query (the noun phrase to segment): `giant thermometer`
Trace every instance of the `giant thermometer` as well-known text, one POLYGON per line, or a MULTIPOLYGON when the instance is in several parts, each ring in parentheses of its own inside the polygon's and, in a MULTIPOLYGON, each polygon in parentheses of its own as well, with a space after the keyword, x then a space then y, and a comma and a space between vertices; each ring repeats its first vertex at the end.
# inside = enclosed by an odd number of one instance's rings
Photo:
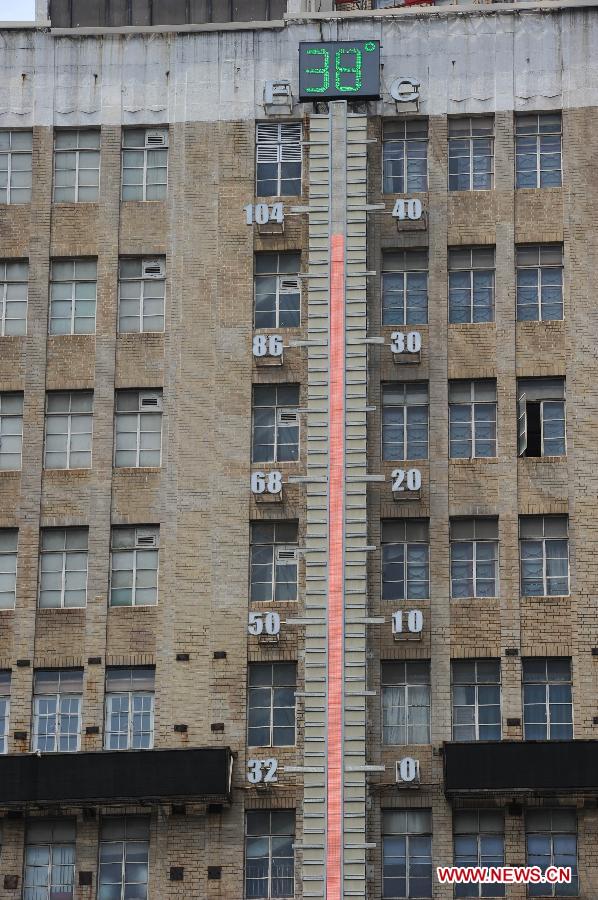
POLYGON ((332 98, 326 114, 310 116, 309 159, 308 374, 307 456, 306 619, 303 881, 303 897, 331 900, 367 896, 366 873, 366 760, 367 544, 366 480, 367 354, 366 333, 367 117, 351 113, 343 99, 379 96, 379 43, 372 41, 300 45, 300 92, 302 99, 332 98))

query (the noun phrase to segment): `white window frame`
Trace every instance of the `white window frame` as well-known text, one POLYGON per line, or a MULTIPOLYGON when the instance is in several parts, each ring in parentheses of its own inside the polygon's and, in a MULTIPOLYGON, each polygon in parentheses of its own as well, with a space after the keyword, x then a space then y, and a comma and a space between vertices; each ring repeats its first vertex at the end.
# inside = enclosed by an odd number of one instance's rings
POLYGON ((28 285, 29 265, 28 260, 8 259, 0 260, 0 271, 2 274, 0 280, 0 337, 26 336, 27 332, 28 292, 28 285), (24 264, 27 268, 27 276, 25 280, 10 280, 8 277, 8 267, 15 264, 24 264), (24 300, 8 300, 8 294, 9 286, 17 284, 25 285, 26 291, 26 295, 24 300), (24 303, 25 307, 25 314, 23 318, 15 318, 7 316, 7 307, 14 303, 24 303), (24 322, 24 330, 6 334, 6 322, 24 322))
POLYGON ((448 172, 449 192, 468 191, 488 191, 494 189, 495 183, 495 122, 493 116, 459 116, 449 120, 448 139, 448 172), (467 188, 458 187, 454 188, 450 187, 450 162, 451 158, 461 158, 463 155, 455 156, 451 155, 451 140, 468 140, 469 146, 469 184, 467 188), (474 187, 473 182, 474 174, 482 174, 480 173, 474 173, 474 160, 477 154, 474 151, 475 141, 490 140, 491 144, 491 169, 489 173, 485 173, 490 175, 490 185, 484 188, 474 187), (492 134, 482 135, 472 135, 472 123, 480 119, 493 119, 493 129, 492 134), (469 133, 461 135, 451 135, 450 130, 450 120, 467 120, 469 125, 469 133))
MULTIPOLYGON (((384 124, 396 124, 397 120, 388 120, 388 123, 383 122, 382 147, 382 176, 381 192, 387 195, 392 195, 406 193, 424 193, 428 191, 429 183, 429 124, 426 119, 427 137, 408 137, 408 126, 414 121, 419 122, 423 119, 399 119, 397 123, 404 124, 404 137, 386 137, 384 130, 384 124), (385 191, 385 145, 403 143, 402 176, 403 191, 385 191), (425 145, 426 150, 425 159, 426 163, 425 186, 418 189, 410 185, 408 167, 409 160, 408 145, 415 142, 425 145)), ((395 5, 393 0, 387 5, 395 5)))
POLYGON ((11 671, 0 671, 0 710, 3 712, 0 715, 0 755, 5 755, 8 751, 8 745, 10 718, 11 671))
POLYGON ((54 337, 95 334, 96 330, 97 300, 97 259, 87 258, 52 259, 50 278, 50 299, 48 321, 48 334, 54 337), (70 328, 68 332, 52 331, 52 324, 58 318, 53 315, 54 303, 61 302, 52 297, 53 286, 58 284, 71 285, 71 299, 63 302, 70 302, 70 328), (85 316, 77 315, 76 284, 94 284, 95 291, 93 316, 85 316), (61 264, 67 263, 72 264, 72 277, 66 280, 55 278, 54 273, 54 267, 56 263, 61 264), (77 263, 95 263, 96 270, 95 278, 77 277, 77 263), (75 331, 75 321, 88 320, 93 321, 93 329, 89 331, 75 331))
MULTIPOLYGON (((0 205, 25 205, 31 203, 32 185, 32 168, 33 136, 31 129, 2 129, 2 132, 9 134, 10 147, 4 150, 0 149, 0 158, 5 155, 7 156, 7 177, 6 200, 3 204, 0 200, 0 205), (29 168, 30 182, 28 187, 29 193, 28 199, 15 203, 12 198, 12 191, 27 189, 22 187, 13 188, 12 184, 13 164, 13 156, 18 155, 28 155, 30 163, 29 168), (27 133, 31 135, 31 147, 28 149, 13 149, 12 145, 13 141, 13 135, 16 133, 27 133)), ((26 169, 20 170, 15 170, 19 172, 27 171, 26 169)))
MULTIPOLYGON (((71 453, 89 453, 89 465, 83 468, 82 471, 87 471, 92 468, 93 436, 93 391, 50 391, 46 395, 45 429, 44 452, 44 468, 62 471, 71 470, 71 453), (66 436, 65 450, 55 451, 48 451, 47 445, 48 439, 48 424, 50 419, 55 416, 67 417, 67 432, 60 432, 61 436, 66 436), (48 398, 57 395, 68 396, 69 402, 68 411, 48 411, 48 398), (89 434, 89 450, 72 450, 72 438, 73 434, 89 434), (72 410, 73 396, 81 396, 88 395, 91 399, 91 409, 87 411, 72 410), (73 418, 89 417, 90 421, 90 432, 73 432, 73 418), (58 455, 64 453, 66 457, 66 467, 56 467, 48 466, 48 452, 58 455)), ((79 465, 76 469, 82 469, 79 465)))
MULTIPOLYGON (((141 749, 132 747, 135 734, 133 727, 134 718, 137 711, 134 708, 134 700, 150 698, 150 708, 148 713, 150 718, 150 739, 149 747, 143 749, 153 749, 155 733, 155 692, 130 690, 132 691, 115 691, 106 693, 105 728, 105 750, 122 750, 141 749), (113 713, 113 705, 115 701, 127 697, 127 722, 126 747, 115 748, 110 746, 110 739, 112 735, 122 736, 124 732, 114 732, 109 729, 110 718, 113 713)), ((124 715, 121 711, 117 714, 124 715)))
MULTIPOLYGON (((252 391, 252 446, 251 450, 252 462, 256 464, 287 463, 297 463, 301 457, 301 426, 298 414, 300 397, 297 402, 297 407, 279 403, 278 396, 278 387, 299 386, 292 384, 276 384, 254 384, 252 391), (267 409, 274 410, 274 420, 273 431, 274 435, 273 448, 273 458, 266 460, 254 460, 255 436, 255 413, 256 409, 267 409), (279 416, 282 411, 297 412, 297 423, 293 427, 297 428, 296 458, 287 460, 279 460, 279 431, 286 426, 279 422, 279 416), (275 403, 268 406, 256 406, 255 401, 255 388, 261 387, 275 388, 277 392, 275 403)), ((293 446, 289 443, 282 446, 293 446)))
MULTIPOLYGON (((547 865, 552 866, 557 865, 561 866, 563 862, 555 863, 555 835, 574 835, 576 848, 575 861, 575 873, 574 878, 579 887, 579 822, 576 808, 562 807, 556 810, 548 808, 528 810, 525 823, 526 864, 529 858, 528 841, 528 835, 546 836, 550 840, 550 860, 547 865), (555 827, 553 823, 553 815, 556 811, 557 814, 570 813, 575 819, 575 828, 566 830, 562 827, 555 827), (528 827, 529 818, 538 817, 542 814, 550 819, 544 827, 528 827)), ((537 893, 533 890, 528 891, 528 896, 539 897, 579 896, 579 890, 574 894, 567 894, 567 886, 562 890, 559 884, 547 884, 542 886, 542 893, 537 893)))
POLYGON ((524 113, 520 115, 516 115, 515 128, 515 187, 517 190, 532 189, 546 189, 541 184, 541 177, 542 171, 541 160, 542 156, 541 147, 541 140, 544 135, 558 135, 560 138, 560 181, 559 185, 549 186, 555 188, 562 187, 563 177, 563 144, 562 113, 557 111, 552 113, 548 112, 533 114, 524 113), (535 137, 535 158, 536 164, 535 168, 536 180, 535 186, 529 186, 521 187, 517 185, 518 168, 517 163, 519 156, 527 154, 521 154, 518 150, 518 138, 527 138, 535 137), (559 115, 560 119, 560 127, 558 131, 544 132, 540 133, 540 119, 549 117, 559 115), (518 127, 517 122, 523 118, 527 118, 532 114, 536 120, 536 130, 535 134, 528 134, 518 133, 518 127))
MULTIPOLYGON (((420 746, 428 746, 431 741, 431 674, 429 661, 423 660, 400 660, 382 661, 381 684, 382 730, 382 745, 386 747, 399 746, 403 744, 410 744, 420 746), (403 706, 405 711, 404 725, 384 726, 385 689, 399 689, 404 700, 403 706), (411 722, 409 713, 411 709, 423 707, 427 709, 427 741, 413 741, 411 729, 424 727, 420 722, 411 722), (386 680, 384 669, 386 662, 396 665, 401 663, 404 668, 404 681, 391 683, 386 680), (410 681, 409 667, 411 662, 427 662, 428 681, 410 681), (409 702, 410 693, 411 689, 419 689, 427 687, 427 695, 428 701, 426 705, 420 704, 416 705, 409 702), (388 728, 404 729, 406 740, 392 743, 385 740, 385 730, 388 728)), ((389 704, 388 709, 396 708, 389 704)), ((401 708, 401 703, 396 707, 401 708)))
POLYGON ((165 327, 166 280, 165 257, 140 257, 132 258, 120 258, 119 263, 118 290, 118 334, 157 334, 164 333, 165 327), (162 306, 162 328, 157 331, 144 328, 145 317, 145 296, 146 284, 159 282, 163 285, 162 306), (138 322, 139 328, 135 330, 123 330, 121 326, 121 303, 123 299, 121 293, 123 283, 130 284, 139 284, 139 309, 138 322), (141 263, 141 274, 137 277, 123 277, 121 267, 123 261, 135 261, 141 263), (145 265, 151 262, 160 263, 163 268, 163 274, 159 277, 148 277, 143 274, 145 265))
MULTIPOLYGON (((486 379, 477 379, 469 381, 470 400, 457 400, 455 401, 450 399, 450 384, 449 387, 449 459, 495 459, 498 455, 498 417, 496 383, 493 379, 487 379, 494 384, 495 400, 478 400, 475 395, 476 391, 476 386, 482 381, 486 381, 486 379), (451 444, 452 408, 459 406, 469 406, 469 412, 470 438, 471 450, 471 456, 467 457, 453 457, 451 453, 451 444), (495 453, 491 456, 478 456, 477 451, 477 443, 475 413, 477 406, 494 406, 494 420, 495 430, 494 447, 495 453)), ((480 438, 480 443, 484 440, 480 438)))
MULTIPOLYGON (((22 896, 24 900, 39 900, 41 891, 45 891, 45 900, 50 900, 55 895, 55 890, 58 885, 53 880, 53 872, 55 868, 61 869, 65 868, 64 863, 54 863, 54 851, 67 848, 72 849, 72 864, 68 864, 71 871, 72 899, 76 896, 75 876, 76 868, 76 839, 74 822, 68 822, 73 828, 72 841, 56 840, 53 834, 48 834, 51 840, 31 840, 26 831, 25 843, 23 889, 22 896), (28 863, 28 849, 37 847, 43 847, 48 849, 48 862, 45 866, 28 863), (45 886, 36 884, 28 885, 27 880, 27 870, 37 871, 46 868, 47 876, 45 886)), ((36 824, 47 825, 49 830, 55 824, 44 819, 30 820, 29 825, 36 824)), ((57 821, 58 826, 64 826, 65 822, 57 821)), ((65 887, 64 883, 60 882, 60 886, 65 887)))
POLYGON ((20 419, 20 432, 12 433, 6 435, 12 437, 20 437, 19 456, 19 463, 17 468, 13 469, 5 468, 0 464, 0 471, 20 471, 22 467, 22 454, 23 432, 23 404, 24 398, 22 393, 18 392, 0 392, 0 463, 1 461, 2 437, 4 424, 3 419, 20 419), (17 397, 18 395, 21 399, 21 411, 20 416, 12 413, 2 413, 3 401, 5 397, 17 397))
MULTIPOLYGON (((384 382, 381 387, 381 404, 382 408, 381 423, 381 440, 380 453, 382 461, 397 461, 402 462, 416 460, 429 460, 429 450, 430 411, 430 393, 428 381, 408 381, 406 382, 384 382), (426 408, 426 456, 409 456, 409 425, 407 413, 408 408, 426 408), (394 408, 403 410, 403 431, 402 456, 385 456, 385 428, 389 423, 384 423, 384 415, 385 411, 394 408), (409 402, 409 389, 422 385, 426 386, 426 402, 409 402), (395 390, 403 388, 403 401, 399 403, 392 402, 385 402, 385 392, 395 390)), ((420 427, 418 422, 415 427, 420 427)))
MULTIPOLYGON (((567 657, 569 664, 569 680, 565 681, 549 676, 549 664, 555 657, 542 657, 546 674, 544 681, 529 680, 525 679, 524 663, 522 661, 522 706, 524 714, 523 726, 524 736, 527 725, 533 726, 541 723, 525 722, 525 686, 531 684, 544 687, 544 704, 546 715, 546 737, 542 741, 563 740, 563 738, 552 738, 552 727, 570 723, 556 722, 552 721, 550 710, 550 686, 567 684, 571 690, 571 703, 560 703, 555 705, 571 707, 571 740, 575 738, 574 727, 573 702, 573 681, 572 660, 567 657)), ((524 741, 533 739, 524 737, 524 741)), ((539 706, 538 702, 530 705, 539 706)), ((537 738, 533 740, 541 740, 537 738)))
MULTIPOLYGON (((115 410, 114 437, 114 455, 113 462, 114 468, 160 468, 162 464, 163 422, 163 393, 161 388, 153 391, 145 390, 130 390, 126 389, 117 391, 115 410), (122 452, 130 452, 129 450, 121 451, 117 447, 119 432, 119 416, 137 416, 135 462, 134 466, 121 464, 117 460, 117 453, 122 452), (160 414, 160 437, 159 460, 158 465, 154 464, 149 465, 140 463, 140 456, 142 452, 148 452, 145 448, 141 448, 141 437, 143 433, 154 434, 158 432, 141 428, 144 416, 155 416, 160 414), (118 410, 118 397, 125 394, 136 394, 138 398, 138 404, 137 411, 131 410, 118 410), (143 394, 156 394, 158 400, 156 408, 142 408, 141 403, 143 394)), ((134 432, 122 432, 130 434, 134 432)), ((153 449, 149 452, 155 453, 153 449)))
MULTIPOLYGON (((0 535, 3 536, 10 534, 16 536, 16 545, 14 549, 8 550, 4 550, 0 548, 0 556, 5 557, 14 557, 14 590, 12 591, 14 598, 12 606, 6 607, 2 606, 1 609, 14 609, 16 604, 16 591, 18 571, 18 530, 11 528, 2 528, 0 531, 0 535)), ((3 573, 7 575, 12 573, 3 573)))
MULTIPOLYGON (((502 740, 502 668, 500 659, 496 660, 485 658, 460 658, 451 660, 451 708, 452 730, 451 739, 456 742, 463 743, 475 743, 486 738, 480 738, 479 728, 480 724, 480 716, 479 687, 494 686, 498 685, 499 693, 499 720, 498 724, 500 735, 496 740, 502 740), (455 736, 455 727, 463 727, 462 723, 455 722, 455 707, 468 708, 474 708, 474 720, 473 725, 475 733, 473 740, 466 740, 455 736), (491 682, 478 680, 478 663, 483 662, 491 662, 498 662, 498 681, 491 682), (454 681, 454 663, 474 663, 474 681, 454 681), (474 704, 455 703, 454 688, 460 686, 473 687, 475 694, 474 704)), ((481 704, 482 707, 491 706, 496 704, 481 704)))
MULTIPOLYGON (((293 893, 283 896, 273 892, 273 885, 274 875, 272 870, 274 854, 273 855, 272 839, 279 835, 272 833, 272 822, 270 817, 270 824, 269 833, 260 835, 249 834, 247 828, 247 814, 254 811, 247 808, 245 818, 244 853, 245 870, 244 875, 244 887, 243 896, 247 898, 247 854, 248 838, 268 838, 268 867, 267 886, 268 890, 267 897, 263 900, 294 900, 295 896, 296 869, 294 852, 292 857, 293 871, 293 893)), ((257 812, 283 812, 291 810, 277 809, 267 810, 254 810, 257 812)), ((296 820, 292 838, 293 843, 296 839, 296 820)), ((284 837, 292 837, 288 833, 284 837)))
POLYGON ((103 837, 101 828, 98 845, 98 857, 97 882, 98 896, 103 884, 119 884, 120 888, 120 900, 125 900, 125 889, 128 884, 144 884, 146 888, 144 900, 148 900, 149 896, 150 874, 150 835, 148 826, 148 834, 146 838, 142 838, 128 837, 126 832, 127 824, 127 816, 117 817, 124 820, 125 833, 123 838, 113 838, 107 839, 103 837), (126 882, 127 844, 142 844, 146 845, 147 853, 147 882, 126 882), (121 855, 121 878, 120 883, 116 882, 101 882, 102 862, 102 846, 109 844, 120 844, 122 852, 121 855))
MULTIPOLYGON (((482 853, 481 841, 483 837, 499 835, 502 839, 502 860, 501 865, 505 865, 505 832, 504 813, 499 809, 465 809, 461 810, 455 810, 453 818, 453 849, 455 865, 472 865, 470 860, 457 862, 456 839, 460 837, 467 837, 476 841, 476 859, 473 865, 482 866, 490 864, 488 860, 488 855, 482 853), (456 821, 459 817, 464 816, 475 816, 476 820, 475 828, 456 830, 456 821), (500 830, 484 827, 481 820, 484 815, 494 817, 496 821, 500 820, 502 826, 500 830)), ((485 884, 478 883, 476 896, 482 898, 487 896, 505 896, 504 886, 500 895, 496 894, 495 889, 491 888, 492 894, 485 893, 485 884)), ((470 886, 456 885, 455 897, 471 897, 470 886)))
POLYGON ((100 190, 101 166, 101 130, 96 128, 82 129, 56 129, 54 135, 54 168, 53 191, 53 202, 58 203, 93 203, 98 201, 100 190), (57 172, 66 170, 58 169, 56 164, 59 156, 66 153, 75 153, 75 161, 74 179, 75 200, 56 200, 56 189, 64 189, 68 186, 57 186, 56 181, 57 172), (79 183, 81 171, 97 171, 97 193, 94 199, 79 200, 79 192, 81 187, 94 187, 94 185, 83 185, 79 183), (57 147, 57 136, 68 131, 77 135, 77 146, 73 148, 57 147), (80 137, 81 133, 92 133, 97 134, 98 138, 97 148, 79 146, 80 137), (98 153, 98 167, 81 166, 81 156, 85 161, 87 154, 98 153))
POLYGON ((524 517, 527 518, 533 518, 542 519, 542 527, 543 533, 541 537, 532 537, 528 536, 522 537, 520 532, 519 538, 520 550, 520 590, 521 596, 534 596, 547 597, 570 596, 570 578, 571 574, 570 567, 570 553, 568 519, 566 516, 567 526, 567 533, 565 537, 558 537, 550 535, 546 536, 545 531, 545 522, 546 516, 541 515, 537 516, 524 517), (567 544, 567 593, 551 594, 547 592, 548 583, 547 564, 548 559, 556 559, 561 557, 548 557, 546 550, 546 542, 550 540, 566 540, 567 544), (523 569, 522 544, 526 541, 542 542, 542 585, 544 592, 543 594, 527 594, 523 593, 523 569))
POLYGON ((282 747, 292 747, 296 746, 297 738, 297 704, 295 700, 293 708, 294 716, 293 726, 294 732, 294 740, 291 744, 274 743, 274 713, 275 709, 289 709, 290 707, 279 706, 274 703, 274 694, 277 687, 297 688, 297 672, 295 663, 295 677, 292 684, 284 685, 274 684, 274 669, 277 664, 290 664, 284 660, 278 660, 273 662, 253 662, 249 663, 249 669, 251 673, 251 667, 257 665, 266 665, 270 667, 272 673, 272 677, 269 685, 251 685, 249 672, 248 675, 248 693, 247 716, 247 742, 248 746, 267 747, 275 748, 282 747), (264 709, 267 707, 257 706, 253 707, 250 703, 250 693, 252 688, 265 689, 269 689, 269 738, 267 743, 253 744, 250 740, 250 734, 249 715, 250 709, 264 709))
POLYGON ((424 521, 428 533, 426 540, 417 540, 409 537, 408 532, 409 526, 413 521, 418 525, 422 524, 422 520, 415 520, 407 519, 398 521, 404 522, 406 527, 406 534, 405 539, 391 540, 384 539, 384 530, 386 525, 395 524, 397 520, 382 520, 380 546, 381 550, 380 591, 381 602, 388 603, 402 602, 406 600, 416 601, 429 599, 430 591, 430 554, 429 531, 429 521, 424 521), (383 596, 385 583, 391 584, 400 583, 393 581, 386 582, 384 577, 385 557, 384 548, 403 546, 403 572, 402 579, 404 598, 387 598, 383 596), (413 579, 409 579, 408 574, 410 562, 408 550, 412 547, 424 547, 426 551, 426 557, 427 577, 426 582, 417 582, 418 584, 427 583, 426 597, 411 597, 409 587, 410 583, 415 583, 413 579))
POLYGON ((303 172, 303 130, 301 121, 295 121, 275 122, 256 122, 256 196, 274 196, 278 197, 293 196, 301 196, 303 172), (266 162, 277 165, 277 193, 273 195, 264 195, 259 193, 258 164, 266 162), (300 164, 299 189, 299 194, 281 194, 282 182, 289 179, 282 179, 282 165, 286 162, 300 164), (293 133, 291 129, 298 129, 299 142, 284 139, 285 132, 288 136, 293 133), (268 148, 275 159, 269 160, 260 159, 260 150, 267 152, 268 148), (275 128, 277 135, 276 140, 271 138, 260 141, 260 135, 274 134, 275 128), (290 155, 294 155, 299 158, 285 159, 285 148, 292 148, 290 155))
POLYGON ((558 243, 550 243, 548 244, 535 244, 529 245, 521 244, 516 247, 516 294, 517 322, 541 322, 564 321, 564 256, 563 245, 558 243), (544 273, 548 270, 560 271, 561 289, 561 297, 562 315, 560 319, 543 318, 542 310, 542 298, 544 273), (530 319, 519 319, 519 271, 533 271, 537 273, 536 286, 536 303, 537 317, 530 319), (558 247, 561 253, 561 265, 556 265, 552 263, 544 263, 542 259, 542 250, 554 250, 558 247), (520 261, 520 254, 532 251, 537 251, 537 261, 530 263, 520 261))
POLYGON ((474 264, 474 253, 478 250, 487 250, 489 247, 454 247, 449 249, 448 288, 449 325, 471 325, 490 324, 495 322, 496 312, 496 248, 492 248, 494 257, 492 267, 483 266, 474 264), (460 272, 469 272, 469 317, 467 322, 451 322, 451 274, 460 272), (475 292, 474 275, 478 272, 492 272, 492 316, 490 320, 478 322, 474 321, 475 303, 475 292), (451 263, 450 250, 469 251, 470 259, 468 266, 455 265, 451 263))
MULTIPOLYGON (((32 751, 49 752, 79 752, 81 744, 82 718, 82 682, 80 693, 59 690, 55 693, 37 693, 34 674, 33 717, 32 751), (61 720, 63 715, 70 717, 75 716, 77 720, 76 745, 74 749, 65 750, 59 747, 61 733, 61 720), (42 720, 48 720, 54 719, 55 725, 53 736, 54 744, 53 749, 40 748, 38 742, 42 735, 39 725, 42 720), (44 699, 53 699, 56 704, 54 713, 41 713, 39 709, 40 701, 44 699), (67 709, 63 713, 61 700, 76 700, 76 713, 67 709)), ((73 732, 66 732, 67 739, 73 737, 73 732)), ((62 670, 57 671, 60 686, 62 670)))
MULTIPOLYGON (((110 571, 109 600, 109 607, 125 608, 157 606, 159 598, 160 546, 160 526, 127 526, 121 527, 115 526, 111 530, 110 571), (136 603, 137 587, 137 574, 138 570, 137 561, 138 553, 147 551, 152 550, 157 553, 156 576, 156 598, 154 603, 136 603), (130 571, 132 575, 132 583, 131 587, 132 595, 130 604, 112 604, 112 595, 114 571, 114 563, 113 556, 114 552, 124 552, 133 554, 133 565, 131 569, 119 569, 115 571, 130 571), (135 528, 135 542, 132 546, 114 547, 113 538, 116 531, 130 530, 128 528, 135 528), (139 533, 148 529, 155 531, 156 543, 152 546, 139 545, 139 533)), ((142 569, 139 571, 155 571, 152 569, 142 569)))
MULTIPOLYGON (((298 542, 277 542, 275 530, 273 540, 268 542, 254 541, 252 532, 250 532, 250 596, 251 602, 258 603, 296 603, 299 598, 299 573, 298 542), (272 578, 270 582, 270 598, 266 600, 253 599, 251 596, 253 560, 253 556, 252 551, 254 546, 268 547, 272 547, 272 578), (277 555, 280 550, 285 551, 293 551, 295 555, 295 569, 296 573, 295 590, 295 598, 291 600, 277 600, 276 593, 277 580, 276 576, 277 566, 277 555)), ((254 525, 258 525, 274 524, 276 528, 278 522, 270 523, 264 521, 252 523, 254 525)), ((268 582, 254 582, 257 584, 268 584, 268 582)))
POLYGON ((254 269, 254 328, 262 330, 255 322, 256 314, 257 289, 260 279, 272 278, 276 278, 275 301, 275 324, 267 327, 278 328, 298 328, 301 324, 301 308, 302 304, 301 287, 299 277, 299 272, 300 260, 299 258, 297 273, 280 273, 280 256, 290 255, 282 251, 275 251, 264 255, 276 255, 277 259, 277 266, 276 271, 270 272, 258 272, 254 269), (282 281, 294 280, 298 283, 296 292, 299 299, 299 319, 298 324, 289 326, 280 324, 280 298, 281 294, 292 293, 291 291, 282 291, 282 281))
POLYGON ((73 549, 66 546, 68 532, 78 531, 85 532, 88 539, 88 528, 71 527, 59 528, 42 528, 39 556, 38 595, 38 604, 39 608, 53 609, 60 608, 74 609, 85 608, 87 603, 88 559, 88 541, 85 549, 73 549), (67 570, 66 563, 68 554, 75 554, 85 558, 85 602, 78 606, 65 606, 66 578, 68 571, 84 571, 82 570, 67 570), (61 566, 60 573, 61 577, 60 600, 60 605, 57 607, 42 605, 43 579, 43 559, 51 557, 56 558, 60 556, 61 560, 61 566), (64 549, 43 549, 43 543, 44 535, 51 531, 64 533, 64 549))
POLYGON ((122 129, 121 166, 121 202, 164 202, 167 196, 168 190, 169 138, 168 127, 162 126, 147 127, 143 126, 130 126, 122 129), (142 197, 130 198, 124 198, 124 188, 138 185, 124 185, 124 168, 140 170, 140 166, 125 166, 125 155, 127 151, 143 152, 144 156, 142 171, 143 175, 142 186, 142 197), (164 196, 150 199, 147 198, 148 186, 148 171, 155 168, 160 169, 164 168, 166 173, 166 179, 163 185, 164 189, 164 196), (125 145, 125 133, 138 130, 145 130, 145 142, 144 147, 130 147, 125 145), (148 153, 153 150, 166 150, 166 166, 148 166, 148 153), (148 132, 162 131, 165 136, 165 144, 161 146, 157 145, 153 146, 148 145, 148 132))
MULTIPOLYGON (((433 840, 432 809, 419 807, 410 809, 402 809, 387 808, 382 810, 382 886, 381 897, 387 896, 384 892, 385 873, 384 864, 385 855, 384 850, 384 842, 386 838, 392 838, 396 836, 403 836, 405 840, 405 893, 404 898, 412 898, 410 883, 412 865, 411 860, 421 858, 410 852, 411 838, 430 838, 430 859, 432 863, 434 851, 433 840), (429 830, 425 831, 414 830, 398 831, 387 831, 385 820, 385 813, 399 812, 406 812, 408 817, 410 812, 421 814, 425 812, 429 814, 429 830)), ((434 872, 433 865, 431 866, 432 885, 434 882, 434 872)))

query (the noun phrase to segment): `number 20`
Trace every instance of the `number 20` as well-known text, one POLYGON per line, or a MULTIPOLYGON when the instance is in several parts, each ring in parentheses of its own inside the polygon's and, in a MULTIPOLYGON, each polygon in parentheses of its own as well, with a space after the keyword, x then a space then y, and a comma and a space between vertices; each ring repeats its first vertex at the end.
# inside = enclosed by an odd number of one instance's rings
POLYGON ((422 481, 420 469, 410 469, 406 471, 402 469, 396 469, 391 472, 392 482, 392 488, 393 492, 401 492, 406 490, 413 491, 420 490, 422 481))

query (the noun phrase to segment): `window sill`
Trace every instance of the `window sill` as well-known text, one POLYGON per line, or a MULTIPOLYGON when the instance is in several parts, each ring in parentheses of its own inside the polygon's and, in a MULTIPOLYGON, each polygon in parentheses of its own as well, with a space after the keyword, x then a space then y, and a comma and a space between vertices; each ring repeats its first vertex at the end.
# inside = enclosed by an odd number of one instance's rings
POLYGON ((571 599, 571 594, 567 594, 565 595, 520 595, 520 601, 531 601, 535 600, 548 601, 557 601, 559 602, 571 599))
POLYGON ((118 467, 114 466, 113 471, 114 475, 137 475, 160 474, 162 470, 162 467, 118 467))
POLYGON ((91 467, 86 469, 48 469, 44 468, 43 471, 44 477, 48 477, 67 478, 72 477, 81 479, 89 476, 92 471, 91 467))
POLYGON ((496 456, 492 457, 471 457, 467 458, 457 457, 455 458, 449 457, 449 463, 458 467, 461 466, 480 465, 478 464, 486 465, 490 464, 495 466, 498 462, 498 458, 496 456))
POLYGON ((128 611, 133 614, 140 610, 145 610, 145 611, 157 609, 158 603, 153 604, 149 604, 143 605, 139 604, 135 605, 113 605, 109 604, 108 607, 109 612, 116 611, 128 611))
POLYGON ((100 199, 92 201, 58 201, 52 200, 52 206, 60 208, 68 209, 80 207, 86 207, 90 208, 92 207, 99 208, 100 199))
POLYGON ((15 479, 20 478, 22 473, 22 469, 14 470, 8 470, 0 469, 0 478, 15 479))
POLYGON ((451 597, 451 602, 472 601, 496 601, 500 599, 498 596, 494 595, 495 596, 482 596, 460 597, 451 597))
POLYGON ((55 613, 76 613, 80 618, 84 615, 87 608, 87 603, 85 606, 75 607, 45 607, 37 606, 37 614, 44 616, 50 616, 55 613))
POLYGON ((566 454, 561 455, 546 456, 520 456, 519 459, 529 464, 534 464, 538 465, 547 464, 553 464, 562 460, 566 460, 566 454))

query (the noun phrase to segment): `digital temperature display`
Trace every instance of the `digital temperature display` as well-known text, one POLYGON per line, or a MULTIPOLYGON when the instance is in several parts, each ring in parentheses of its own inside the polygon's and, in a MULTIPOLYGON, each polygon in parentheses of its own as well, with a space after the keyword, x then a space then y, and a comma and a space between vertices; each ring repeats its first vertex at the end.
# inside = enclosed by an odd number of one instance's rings
POLYGON ((299 101, 313 101, 331 99, 380 99, 380 42, 375 40, 348 42, 300 42, 299 49, 300 77, 299 82, 299 101))

